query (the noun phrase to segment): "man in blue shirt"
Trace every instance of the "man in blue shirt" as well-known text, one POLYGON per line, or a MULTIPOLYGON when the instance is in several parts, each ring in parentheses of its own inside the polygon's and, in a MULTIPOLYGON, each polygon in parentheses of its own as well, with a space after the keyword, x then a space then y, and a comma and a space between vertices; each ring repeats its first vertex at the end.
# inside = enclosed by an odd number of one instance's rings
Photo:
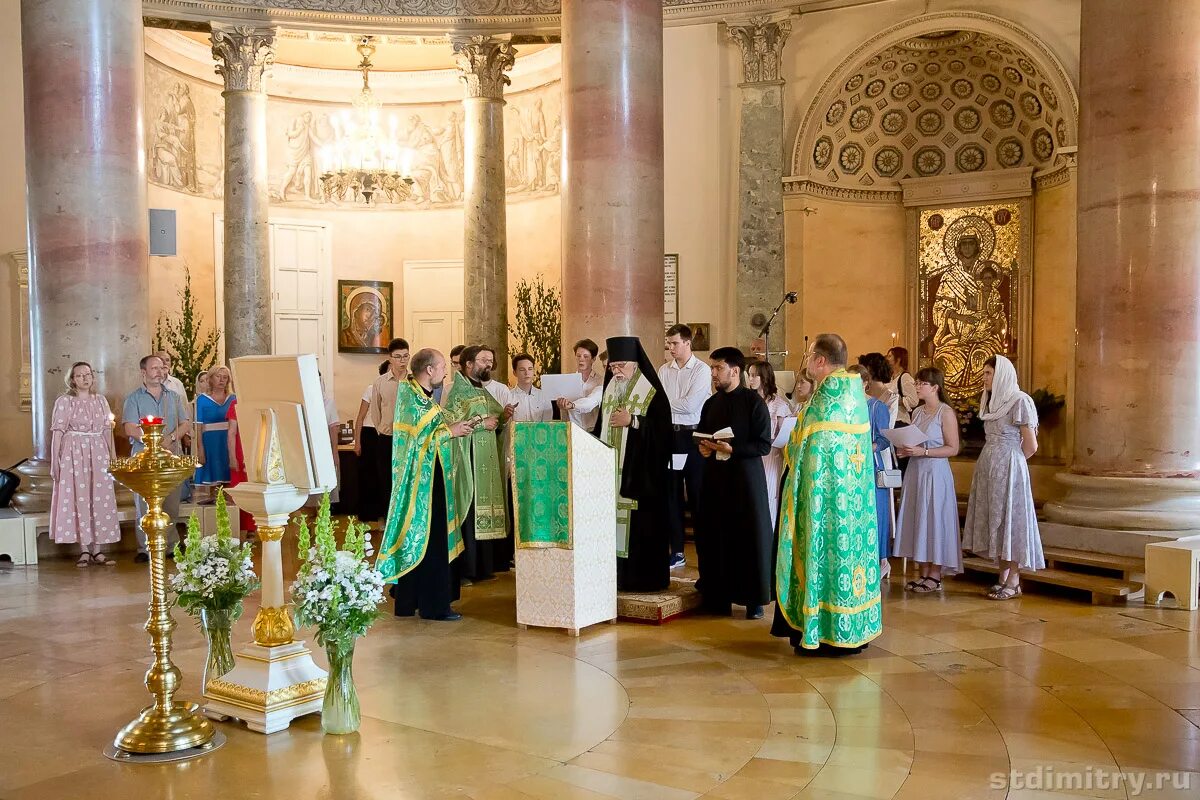
MULTIPOLYGON (((182 437, 191 431, 189 405, 176 393, 164 387, 167 371, 162 359, 154 354, 141 359, 140 366, 143 385, 132 392, 124 402, 122 420, 125 434, 129 437, 132 455, 140 452, 144 447, 139 420, 148 417, 159 417, 163 419, 163 447, 178 456, 182 451, 182 437)), ((136 531, 138 551, 135 563, 148 563, 147 535, 141 526, 141 520, 149 509, 142 496, 135 494, 135 508, 138 520, 136 531)), ((178 487, 163 501, 163 510, 173 521, 179 516, 182 487, 178 487)), ((179 533, 168 531, 168 552, 179 533)))

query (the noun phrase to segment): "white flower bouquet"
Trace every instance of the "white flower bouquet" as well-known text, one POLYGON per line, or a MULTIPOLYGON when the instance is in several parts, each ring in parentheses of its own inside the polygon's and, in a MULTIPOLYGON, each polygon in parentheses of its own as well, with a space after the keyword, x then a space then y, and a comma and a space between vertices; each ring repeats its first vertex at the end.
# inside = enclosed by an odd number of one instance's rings
POLYGON ((169 584, 178 604, 190 615, 198 617, 203 612, 215 613, 230 612, 234 620, 241 615, 243 599, 258 588, 259 582, 252 563, 252 544, 242 544, 233 539, 223 492, 219 491, 217 497, 217 535, 202 537, 199 522, 194 512, 189 519, 185 551, 177 545, 174 550, 176 572, 170 576, 169 584))
POLYGON ((325 647, 332 645, 346 647, 365 634, 379 615, 378 605, 383 601, 383 576, 366 560, 370 550, 369 527, 352 519, 348 522, 342 551, 337 549, 329 508, 329 499, 327 494, 321 502, 314 528, 315 536, 311 543, 307 519, 301 515, 297 520, 299 553, 305 558, 291 587, 296 623, 301 626, 314 627, 318 643, 325 647))

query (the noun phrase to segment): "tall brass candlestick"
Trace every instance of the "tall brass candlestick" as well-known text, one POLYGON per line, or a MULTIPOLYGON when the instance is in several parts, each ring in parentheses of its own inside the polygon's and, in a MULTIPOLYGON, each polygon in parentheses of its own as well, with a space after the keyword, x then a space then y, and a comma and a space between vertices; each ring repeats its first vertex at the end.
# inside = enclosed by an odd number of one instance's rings
POLYGON ((177 625, 171 616, 166 594, 165 560, 167 531, 173 522, 162 510, 163 500, 195 470, 197 463, 191 457, 177 456, 162 448, 163 424, 161 419, 147 418, 140 423, 146 447, 136 455, 111 461, 110 471, 116 480, 144 498, 149 510, 140 522, 147 535, 150 563, 151 589, 148 620, 145 626, 151 637, 154 662, 145 676, 145 685, 153 696, 154 704, 146 708, 117 734, 113 745, 120 750, 136 754, 163 754, 203 746, 214 738, 215 730, 209 720, 198 714, 196 706, 175 699, 174 695, 180 684, 181 673, 171 660, 172 632, 177 625))

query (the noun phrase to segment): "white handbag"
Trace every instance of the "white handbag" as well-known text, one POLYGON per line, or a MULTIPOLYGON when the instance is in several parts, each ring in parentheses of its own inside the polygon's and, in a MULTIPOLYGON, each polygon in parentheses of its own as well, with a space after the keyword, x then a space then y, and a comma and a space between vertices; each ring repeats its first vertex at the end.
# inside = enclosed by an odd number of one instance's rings
POLYGON ((876 487, 883 489, 896 489, 902 487, 902 474, 900 469, 881 469, 875 471, 876 481, 876 487))

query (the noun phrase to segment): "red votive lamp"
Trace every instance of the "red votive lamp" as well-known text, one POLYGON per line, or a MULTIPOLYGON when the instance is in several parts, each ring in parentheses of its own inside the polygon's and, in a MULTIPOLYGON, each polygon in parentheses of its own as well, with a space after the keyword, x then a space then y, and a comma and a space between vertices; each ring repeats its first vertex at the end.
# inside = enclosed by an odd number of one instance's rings
POLYGON ((140 423, 143 424, 162 424, 163 420, 161 417, 149 416, 141 418, 140 423))

